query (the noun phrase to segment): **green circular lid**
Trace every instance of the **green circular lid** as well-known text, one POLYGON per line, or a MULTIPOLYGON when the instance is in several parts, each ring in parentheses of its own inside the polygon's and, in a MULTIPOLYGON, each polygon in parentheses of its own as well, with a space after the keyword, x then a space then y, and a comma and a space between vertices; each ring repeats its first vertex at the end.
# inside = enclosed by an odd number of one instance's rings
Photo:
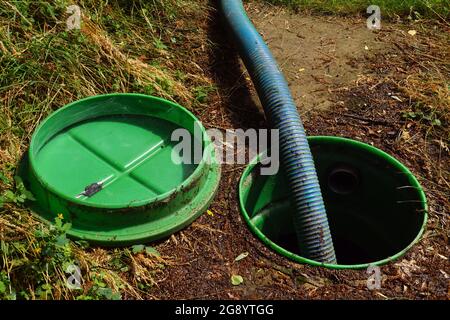
POLYGON ((25 181, 36 199, 33 206, 39 216, 52 222, 61 213, 65 221, 73 223, 68 235, 104 245, 123 245, 154 240, 168 235, 188 225, 204 211, 212 200, 217 189, 220 177, 220 167, 208 159, 214 159, 214 148, 209 147, 211 143, 202 125, 190 112, 176 104, 159 98, 138 94, 111 94, 91 97, 71 103, 55 112, 41 123, 32 138, 25 167, 25 181), (184 154, 175 149, 180 141, 172 141, 172 134, 178 129, 184 129, 189 135, 189 145, 199 145, 201 152, 197 162, 193 156, 191 162, 183 161, 184 154))
POLYGON ((324 201, 337 258, 337 264, 325 264, 305 258, 299 251, 292 219, 294 208, 290 201, 290 192, 285 174, 281 169, 276 175, 267 176, 261 175, 259 168, 262 155, 254 159, 244 172, 239 185, 239 200, 243 217, 255 235, 273 250, 297 262, 337 269, 349 269, 366 268, 372 265, 381 265, 399 258, 419 240, 424 230, 427 219, 427 205, 425 195, 418 181, 408 169, 393 157, 374 147, 357 141, 336 137, 309 137, 308 139, 314 159, 324 201))

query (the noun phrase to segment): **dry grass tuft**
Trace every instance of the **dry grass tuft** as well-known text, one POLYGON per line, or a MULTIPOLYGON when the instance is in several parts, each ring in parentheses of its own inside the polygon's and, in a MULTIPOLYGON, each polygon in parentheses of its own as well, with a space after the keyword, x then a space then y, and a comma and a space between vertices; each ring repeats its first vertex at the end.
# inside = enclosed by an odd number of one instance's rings
POLYGON ((193 97, 189 90, 180 82, 172 77, 169 73, 165 72, 158 68, 150 65, 138 59, 129 57, 122 52, 118 47, 114 45, 112 41, 105 32, 96 24, 89 20, 84 23, 81 32, 86 35, 91 42, 100 48, 98 54, 103 58, 109 59, 110 63, 114 64, 120 72, 122 77, 126 74, 132 74, 141 86, 147 86, 152 85, 158 95, 167 99, 174 101, 178 100, 185 105, 190 106, 193 97))

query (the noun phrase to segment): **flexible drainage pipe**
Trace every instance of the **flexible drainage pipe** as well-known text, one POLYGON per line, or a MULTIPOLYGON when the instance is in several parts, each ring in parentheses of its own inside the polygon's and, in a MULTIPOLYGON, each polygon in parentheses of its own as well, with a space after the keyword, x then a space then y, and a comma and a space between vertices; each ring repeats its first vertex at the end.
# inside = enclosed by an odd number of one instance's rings
POLYGON ((220 4, 227 24, 233 35, 241 56, 247 68, 255 86, 269 122, 275 129, 279 129, 281 162, 286 173, 292 192, 292 197, 296 212, 293 218, 301 254, 307 258, 324 263, 336 263, 336 258, 326 212, 313 159, 306 137, 305 131, 286 81, 269 49, 247 16, 241 0, 221 0, 220 4))

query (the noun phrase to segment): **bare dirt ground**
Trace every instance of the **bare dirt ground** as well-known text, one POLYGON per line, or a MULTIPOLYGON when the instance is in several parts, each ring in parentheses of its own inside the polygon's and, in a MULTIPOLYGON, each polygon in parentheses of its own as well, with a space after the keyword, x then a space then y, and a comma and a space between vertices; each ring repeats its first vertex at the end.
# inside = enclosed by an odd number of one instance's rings
MULTIPOLYGON (((425 81, 429 72, 443 75, 448 82, 448 69, 439 62, 449 61, 448 26, 421 25, 417 35, 412 36, 407 33, 410 27, 402 24, 386 25, 377 33, 368 31, 365 26, 365 19, 309 16, 303 17, 277 8, 251 3, 247 8, 251 17, 266 39, 286 74, 310 135, 331 135, 344 136, 375 145, 400 159, 416 174, 426 191, 430 207, 428 228, 421 242, 401 259, 382 268, 382 289, 370 291, 366 285, 367 277, 366 270, 352 271, 338 271, 296 264, 268 250, 249 231, 241 217, 237 202, 237 186, 243 166, 224 166, 220 190, 208 213, 202 216, 188 228, 157 244, 157 248, 168 262, 151 293, 151 298, 162 299, 444 299, 449 299, 448 230, 449 203, 448 198, 450 161, 445 128, 436 126, 431 129, 427 120, 407 119, 403 114, 416 110, 416 97, 427 98, 427 89, 435 88, 425 81), (244 279, 244 283, 234 287, 230 281, 231 274, 240 274, 244 279), (426 88, 418 93, 413 90, 418 76, 424 76, 418 84, 426 88), (244 251, 250 254, 236 263, 235 258, 244 251)), ((266 123, 249 78, 221 24, 218 13, 213 7, 207 16, 202 14, 180 27, 186 29, 185 56, 179 56, 180 67, 190 74, 204 73, 218 88, 211 95, 205 108, 192 110, 208 128, 265 128, 266 123)), ((436 86, 443 85, 433 78, 436 86)))
POLYGON ((339 88, 357 80, 357 76, 368 72, 364 63, 352 63, 356 59, 368 61, 378 52, 385 50, 385 43, 377 39, 377 35, 366 27, 365 20, 339 17, 303 16, 292 12, 281 7, 271 7, 258 4, 253 4, 248 6, 249 13, 258 31, 262 34, 272 51, 289 83, 291 91, 302 115, 306 115, 309 110, 327 110, 333 106, 334 95, 327 89, 339 88))

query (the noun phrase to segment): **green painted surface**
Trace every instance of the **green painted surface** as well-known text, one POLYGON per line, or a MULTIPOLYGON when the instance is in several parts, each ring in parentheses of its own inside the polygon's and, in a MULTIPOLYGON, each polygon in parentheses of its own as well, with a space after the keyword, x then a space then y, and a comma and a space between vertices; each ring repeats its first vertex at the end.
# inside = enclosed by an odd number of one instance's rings
POLYGON ((146 116, 130 116, 116 115, 97 118, 78 123, 54 136, 36 155, 36 171, 46 177, 46 182, 68 198, 75 198, 83 192, 87 186, 95 182, 103 182, 103 189, 99 192, 90 197, 83 196, 79 198, 90 205, 105 204, 125 207, 135 202, 150 201, 157 196, 165 193, 175 188, 189 177, 198 166, 186 164, 175 164, 171 159, 173 147, 176 143, 171 141, 171 133, 179 127, 167 121, 146 116))
POLYGON ((211 143, 202 126, 190 112, 178 105, 162 99, 138 94, 113 94, 93 97, 77 101, 60 109, 47 118, 34 133, 28 154, 22 165, 21 173, 28 187, 38 200, 31 206, 42 219, 52 222, 58 214, 63 214, 65 220, 73 223, 69 235, 103 245, 125 245, 150 241, 164 237, 188 225, 204 211, 212 200, 217 189, 220 178, 220 166, 206 162, 207 157, 214 157, 214 148, 206 148, 211 143), (172 131, 183 127, 193 134, 196 130, 202 133, 200 144, 204 150, 210 150, 198 164, 180 164, 180 155, 172 152, 176 142, 171 141, 172 131), (86 194, 85 189, 93 184, 102 185, 91 194, 86 194))
POLYGON ((314 158, 323 196, 327 210, 328 218, 338 261, 336 265, 323 264, 302 257, 298 251, 295 234, 291 220, 293 209, 289 200, 289 192, 283 171, 273 176, 260 176, 256 159, 243 173, 239 188, 240 205, 244 217, 252 231, 267 245, 276 251, 298 262, 340 269, 351 268, 366 268, 370 265, 381 265, 400 257, 419 239, 424 230, 427 218, 427 206, 425 196, 419 183, 408 169, 392 157, 378 149, 356 141, 335 137, 310 137, 309 141, 314 158), (359 178, 353 191, 347 194, 336 193, 330 186, 329 181, 330 174, 335 169, 343 166, 352 168, 359 178))

